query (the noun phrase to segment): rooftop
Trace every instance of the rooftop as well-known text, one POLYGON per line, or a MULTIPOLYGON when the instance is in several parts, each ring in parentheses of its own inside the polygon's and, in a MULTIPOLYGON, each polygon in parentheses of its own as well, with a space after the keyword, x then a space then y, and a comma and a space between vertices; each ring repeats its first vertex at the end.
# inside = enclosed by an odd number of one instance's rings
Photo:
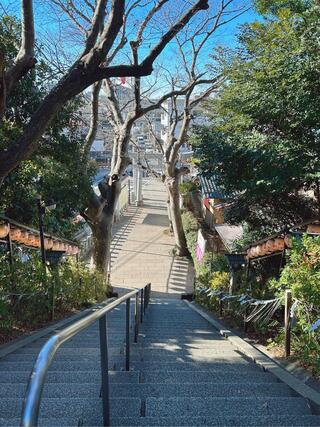
POLYGON ((199 178, 200 178, 201 190, 203 198, 210 198, 225 199, 227 198, 225 194, 223 192, 216 184, 216 177, 212 175, 213 176, 206 176, 200 173, 199 178))

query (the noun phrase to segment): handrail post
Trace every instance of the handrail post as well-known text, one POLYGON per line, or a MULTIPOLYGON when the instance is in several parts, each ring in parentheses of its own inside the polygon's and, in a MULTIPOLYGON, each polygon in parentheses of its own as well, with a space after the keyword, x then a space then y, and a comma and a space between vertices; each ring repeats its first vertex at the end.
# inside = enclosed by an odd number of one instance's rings
POLYGON ((138 340, 139 330, 139 295, 137 292, 135 295, 135 330, 134 341, 136 344, 138 340))
POLYGON ((126 368, 129 369, 130 357, 130 313, 131 309, 130 298, 135 296, 135 328, 134 341, 137 342, 139 333, 140 321, 142 322, 145 304, 149 302, 151 288, 151 284, 147 284, 144 289, 136 289, 97 310, 92 310, 92 313, 74 322, 70 325, 51 336, 43 346, 36 360, 31 374, 29 379, 22 410, 21 422, 21 426, 26 427, 35 427, 38 423, 38 417, 41 400, 41 396, 47 373, 57 351, 62 344, 97 321, 99 321, 100 351, 101 377, 101 389, 103 416, 103 424, 105 427, 109 426, 110 422, 109 382, 108 375, 108 348, 107 325, 107 313, 126 301, 126 336, 127 340, 126 363, 126 368))
POLYGON ((104 427, 110 426, 110 418, 109 395, 109 391, 108 368, 108 359, 107 336, 107 317, 105 313, 99 320, 100 345, 101 378, 102 384, 101 391, 102 389, 102 395, 103 417, 103 423, 104 427))
POLYGON ((145 312, 146 310, 146 309, 148 305, 149 292, 148 283, 145 288, 145 312))
POLYGON ((148 289, 148 295, 147 302, 147 306, 149 306, 149 304, 151 293, 151 283, 150 283, 147 285, 148 289))
POLYGON ((130 367, 130 306, 131 302, 129 297, 126 301, 126 358, 125 367, 126 371, 129 371, 130 367))
POLYGON ((141 295, 140 310, 140 320, 142 324, 143 322, 143 318, 144 310, 143 305, 144 307, 144 290, 142 287, 141 291, 141 295))
POLYGON ((147 287, 145 287, 144 290, 143 304, 143 308, 144 316, 145 316, 146 311, 147 291, 147 287))

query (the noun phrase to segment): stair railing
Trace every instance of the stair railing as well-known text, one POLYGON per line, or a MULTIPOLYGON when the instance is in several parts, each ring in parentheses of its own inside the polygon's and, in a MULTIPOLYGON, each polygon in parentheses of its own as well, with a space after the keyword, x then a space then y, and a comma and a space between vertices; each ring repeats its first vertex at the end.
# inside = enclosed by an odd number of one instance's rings
POLYGON ((21 422, 21 426, 26 427, 34 427, 38 425, 38 420, 42 393, 47 373, 57 351, 62 344, 93 324, 95 321, 99 320, 100 350, 100 355, 102 390, 103 420, 105 426, 109 426, 110 422, 109 388, 108 373, 108 354, 107 331, 107 313, 126 301, 126 312, 125 327, 126 331, 125 356, 125 368, 128 372, 130 368, 130 320, 131 298, 135 296, 135 313, 134 342, 137 342, 139 333, 139 324, 142 323, 145 312, 149 302, 151 290, 151 285, 150 283, 139 289, 135 289, 123 296, 115 300, 103 307, 95 310, 90 314, 51 336, 41 349, 37 358, 30 376, 23 404, 21 422))

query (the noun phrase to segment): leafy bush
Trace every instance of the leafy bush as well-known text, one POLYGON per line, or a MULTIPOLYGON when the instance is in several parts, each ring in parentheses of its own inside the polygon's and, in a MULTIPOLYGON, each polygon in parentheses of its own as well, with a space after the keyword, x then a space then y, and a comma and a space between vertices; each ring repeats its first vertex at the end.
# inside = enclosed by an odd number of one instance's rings
POLYGON ((210 281, 210 287, 214 290, 218 290, 220 289, 224 291, 227 291, 229 286, 230 274, 227 272, 220 271, 216 271, 212 273, 210 281))
POLYGON ((193 231, 197 233, 198 229, 199 228, 197 219, 194 214, 190 211, 186 211, 182 213, 182 217, 183 227, 186 234, 188 234, 193 231))
MULTIPOLYGON (((292 250, 290 252, 288 261, 280 276, 279 280, 269 280, 269 286, 275 294, 282 297, 284 294, 284 289, 291 289, 293 300, 298 300, 298 304, 296 310, 296 321, 292 329, 292 347, 295 356, 302 360, 305 364, 309 365, 318 373, 320 373, 320 329, 310 333, 310 328, 313 323, 320 318, 320 289, 319 285, 320 279, 320 237, 309 237, 306 235, 301 239, 295 239, 292 250)), ((277 341, 283 343, 283 335, 280 335, 277 341)))
POLYGON ((195 271, 196 279, 196 283, 203 286, 208 287, 211 279, 216 272, 221 272, 228 271, 227 261, 224 255, 218 254, 213 254, 209 252, 205 252, 204 256, 201 262, 198 262, 196 255, 196 246, 198 235, 198 230, 200 227, 197 219, 194 214, 190 211, 186 211, 182 213, 182 221, 185 234, 189 251, 193 260, 195 271))
POLYGON ((88 269, 84 264, 78 263, 70 257, 57 268, 50 268, 45 271, 38 254, 31 253, 27 255, 16 256, 12 268, 7 261, 5 253, 0 256, 0 331, 9 331, 14 328, 33 327, 51 319, 52 308, 53 303, 56 317, 61 317, 67 312, 87 306, 97 301, 102 301, 106 297, 105 280, 97 271, 88 269))
POLYGON ((184 182, 179 185, 179 189, 182 195, 183 194, 187 194, 195 190, 197 190, 198 187, 197 187, 196 183, 195 183, 191 181, 186 181, 188 182, 184 182))

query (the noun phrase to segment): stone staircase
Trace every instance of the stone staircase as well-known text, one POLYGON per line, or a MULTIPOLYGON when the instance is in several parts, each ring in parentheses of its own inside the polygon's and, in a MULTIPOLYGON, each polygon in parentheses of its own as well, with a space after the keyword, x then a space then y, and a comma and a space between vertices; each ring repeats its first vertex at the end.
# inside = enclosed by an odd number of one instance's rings
MULTIPOLYGON (((209 323, 180 300, 170 299, 152 299, 139 335, 139 343, 131 346, 131 372, 124 372, 125 304, 108 313, 111 425, 118 426, 320 426, 320 416, 313 415, 307 400, 297 395, 286 385, 278 381, 276 377, 247 360, 225 339, 218 334, 209 323)), ((42 400, 39 426, 102 426, 102 416, 100 389, 100 362, 98 325, 94 325, 63 345, 59 350, 48 374, 42 400)), ((0 426, 19 426, 23 398, 29 374, 38 351, 46 340, 42 338, 0 360, 0 426)))

